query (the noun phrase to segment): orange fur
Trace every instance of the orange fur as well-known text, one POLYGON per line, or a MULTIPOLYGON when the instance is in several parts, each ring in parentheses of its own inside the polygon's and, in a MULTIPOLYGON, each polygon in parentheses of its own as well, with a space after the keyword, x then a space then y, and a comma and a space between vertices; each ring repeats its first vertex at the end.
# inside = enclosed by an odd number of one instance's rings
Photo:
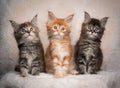
POLYGON ((73 70, 75 66, 74 64, 73 55, 73 51, 71 43, 70 34, 70 27, 68 23, 67 23, 65 19, 59 19, 55 17, 55 19, 51 22, 49 23, 48 21, 47 28, 48 34, 50 43, 47 49, 45 57, 46 67, 46 71, 49 73, 55 74, 56 79, 57 78, 66 76, 69 73, 74 74, 78 73, 74 70, 73 70), (55 32, 59 34, 62 34, 63 36, 64 37, 57 38, 56 35, 53 35, 51 34, 55 32), (64 31, 60 29, 62 28, 60 27, 64 27, 65 30, 64 31), (58 29, 55 29, 52 27, 57 26, 58 29))

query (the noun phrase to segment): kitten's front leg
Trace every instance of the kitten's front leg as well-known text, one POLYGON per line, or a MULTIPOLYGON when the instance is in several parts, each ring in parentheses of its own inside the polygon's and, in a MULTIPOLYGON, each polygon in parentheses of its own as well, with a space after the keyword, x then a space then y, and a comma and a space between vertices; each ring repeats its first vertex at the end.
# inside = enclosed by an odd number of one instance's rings
POLYGON ((77 75, 79 72, 78 71, 73 69, 74 70, 69 71, 69 73, 73 75, 77 75))
POLYGON ((20 74, 23 78, 24 77, 28 76, 28 69, 24 67, 21 67, 20 70, 20 74))
POLYGON ((85 74, 86 70, 86 66, 81 64, 79 64, 77 68, 77 70, 79 73, 80 74, 85 74))
POLYGON ((39 75, 41 66, 40 67, 41 62, 40 64, 40 59, 37 57, 34 61, 33 59, 31 70, 31 74, 34 75, 39 75))
POLYGON ((20 58, 20 74, 23 78, 24 77, 28 76, 28 72, 29 72, 27 63, 27 59, 25 58, 20 58))
POLYGON ((62 66, 60 65, 62 65, 60 61, 59 62, 59 58, 56 54, 56 56, 53 56, 53 66, 55 78, 59 78, 63 77, 62 70, 62 66))
POLYGON ((79 56, 75 58, 77 59, 74 61, 76 61, 76 65, 78 73, 81 74, 85 74, 86 70, 86 67, 83 57, 80 56, 79 58, 79 56))
POLYGON ((31 74, 34 75, 39 75, 40 71, 40 68, 38 67, 32 67, 31 74))
POLYGON ((68 73, 70 62, 71 57, 69 56, 65 56, 63 60, 63 64, 62 69, 63 67, 63 74, 65 77, 68 73))
POLYGON ((91 74, 97 74, 96 68, 93 64, 93 66, 89 66, 88 73, 91 74))

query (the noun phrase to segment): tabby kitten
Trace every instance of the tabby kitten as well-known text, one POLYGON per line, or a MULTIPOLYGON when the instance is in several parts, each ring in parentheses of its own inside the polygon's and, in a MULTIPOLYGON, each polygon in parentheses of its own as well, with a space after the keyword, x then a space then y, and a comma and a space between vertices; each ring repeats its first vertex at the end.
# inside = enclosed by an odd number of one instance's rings
POLYGON ((74 61, 72 57, 73 57, 73 52, 71 43, 70 34, 71 29, 70 28, 70 24, 73 18, 73 15, 71 15, 64 19, 55 17, 55 15, 51 12, 49 10, 48 14, 48 18, 49 18, 47 25, 47 29, 49 41, 50 43, 47 49, 45 57, 46 69, 47 72, 50 73, 54 74, 56 78, 58 78, 66 76, 68 73, 75 74, 76 72, 74 69, 73 71, 74 67, 74 61))
POLYGON ((89 14, 86 11, 85 14, 85 19, 83 24, 82 25, 81 35, 80 38, 77 43, 75 47, 75 61, 77 66, 77 70, 80 74, 84 74, 86 73, 90 74, 94 74, 98 72, 100 69, 102 64, 103 58, 103 56, 102 51, 100 47, 101 43, 101 39, 104 33, 105 27, 108 17, 104 17, 104 18, 100 20, 93 18, 91 18, 89 14))
POLYGON ((19 51, 19 64, 16 68, 16 70, 20 70, 21 77, 22 76, 24 77, 27 76, 28 74, 37 75, 41 72, 45 71, 44 68, 45 70, 44 63, 44 52, 41 41, 40 42, 39 34, 39 30, 37 26, 37 15, 30 21, 32 22, 27 22, 20 24, 19 24, 14 21, 10 20, 10 22, 14 30, 14 35, 18 45, 19 51))

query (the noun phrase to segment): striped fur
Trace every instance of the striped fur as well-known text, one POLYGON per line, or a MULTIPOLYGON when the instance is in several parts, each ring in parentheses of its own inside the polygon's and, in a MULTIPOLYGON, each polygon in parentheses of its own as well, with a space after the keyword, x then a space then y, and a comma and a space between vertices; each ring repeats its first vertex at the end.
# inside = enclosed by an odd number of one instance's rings
POLYGON ((86 73, 90 74, 94 74, 98 72, 101 68, 101 67, 103 60, 103 56, 102 51, 100 47, 101 43, 101 39, 104 33, 105 28, 105 24, 106 24, 108 18, 106 17, 101 20, 96 19, 92 18, 90 18, 90 16, 86 11, 85 14, 85 19, 83 24, 82 25, 81 35, 80 38, 77 43, 75 47, 75 60, 77 67, 77 69, 80 74, 84 74, 86 73))
POLYGON ((35 16, 32 20, 31 22, 27 22, 20 24, 18 24, 14 21, 10 21, 12 26, 13 26, 14 30, 14 35, 18 44, 19 52, 19 63, 17 67, 16 68, 17 71, 20 71, 21 76, 25 77, 26 76, 29 74, 36 75, 37 75, 41 72, 44 72, 45 71, 44 60, 44 52, 41 41, 40 42, 39 34, 39 30, 36 24, 37 18, 37 16, 35 16))

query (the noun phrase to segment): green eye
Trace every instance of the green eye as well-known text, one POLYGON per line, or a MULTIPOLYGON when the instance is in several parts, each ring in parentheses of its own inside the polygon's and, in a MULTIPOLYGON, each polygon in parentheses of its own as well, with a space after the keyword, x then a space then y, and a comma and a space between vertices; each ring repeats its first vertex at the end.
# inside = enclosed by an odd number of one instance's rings
POLYGON ((95 32, 99 32, 99 27, 95 26, 97 27, 94 28, 95 32))
POLYGON ((22 32, 26 32, 25 28, 22 28, 21 30, 22 32))
POLYGON ((61 30, 64 31, 65 29, 63 26, 61 30))
POLYGON ((34 30, 32 29, 34 28, 30 28, 30 31, 34 30))
POLYGON ((91 26, 87 26, 89 27, 87 28, 91 30, 93 28, 91 26))
POLYGON ((54 29, 57 30, 57 26, 54 26, 54 29))

